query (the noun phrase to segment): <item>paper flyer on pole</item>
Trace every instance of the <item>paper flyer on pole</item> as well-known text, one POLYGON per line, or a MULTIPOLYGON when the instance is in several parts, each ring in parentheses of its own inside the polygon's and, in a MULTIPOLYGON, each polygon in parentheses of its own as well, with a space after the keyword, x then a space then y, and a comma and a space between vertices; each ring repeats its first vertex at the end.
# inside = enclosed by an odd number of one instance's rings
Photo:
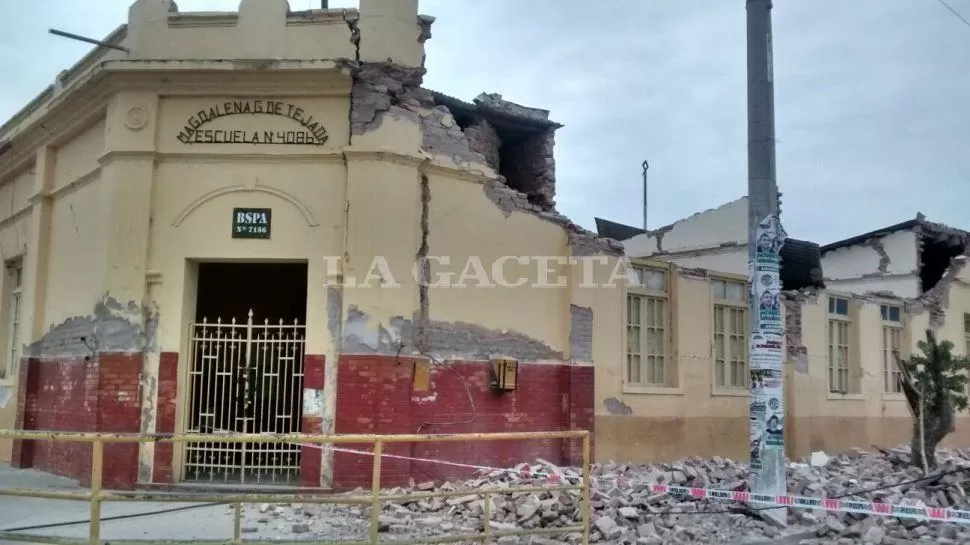
POLYGON ((784 429, 783 377, 784 345, 783 340, 784 326, 781 308, 780 250, 787 236, 776 217, 772 216, 760 222, 756 235, 755 258, 749 263, 750 301, 756 312, 756 326, 751 334, 749 348, 750 387, 749 396, 749 423, 750 467, 770 481, 774 479, 775 467, 779 460, 783 460, 784 429))
POLYGON ((786 234, 777 219, 772 216, 761 222, 756 234, 756 252, 752 278, 752 291, 757 303, 759 331, 781 331, 783 327, 780 303, 781 282, 780 277, 780 250, 786 238, 786 234))

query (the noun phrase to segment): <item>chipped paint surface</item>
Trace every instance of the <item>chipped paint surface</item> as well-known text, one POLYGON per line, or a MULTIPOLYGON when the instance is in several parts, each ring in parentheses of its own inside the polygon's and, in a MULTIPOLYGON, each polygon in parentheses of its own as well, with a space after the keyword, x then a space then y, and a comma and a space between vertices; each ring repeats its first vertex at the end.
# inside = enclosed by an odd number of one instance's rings
POLYGON ((324 414, 324 395, 322 390, 314 389, 304 389, 303 394, 303 416, 319 416, 324 414))
POLYGON ((425 353, 444 359, 460 359, 485 360, 499 355, 527 361, 564 360, 562 351, 554 349, 544 342, 512 330, 500 331, 469 323, 428 320, 425 326, 427 338, 427 349, 423 350, 413 344, 412 339, 413 321, 419 318, 407 319, 399 316, 390 318, 387 324, 373 319, 354 305, 348 308, 346 321, 343 327, 342 354, 355 354, 418 355, 425 353))
POLYGON ((412 396, 411 399, 412 402, 421 403, 429 403, 437 401, 438 396, 437 392, 434 392, 429 395, 425 396, 412 396))
MULTIPOLYGON (((785 341, 787 358, 798 374, 806 376, 809 372, 807 347, 803 344, 802 335, 802 312, 803 306, 810 293, 785 292, 781 295, 785 311, 785 341)), ((817 297, 817 291, 812 291, 813 296, 817 297)))
POLYGON ((570 313, 571 323, 569 340, 570 346, 570 358, 573 361, 586 362, 592 362, 593 358, 593 322, 594 318, 592 309, 576 305, 570 305, 570 313))
POLYGON ((23 348, 24 355, 32 357, 85 356, 94 357, 100 352, 116 352, 125 353, 157 351, 158 309, 153 305, 142 305, 133 301, 123 304, 109 295, 105 295, 95 306, 91 315, 71 317, 52 327, 38 340, 23 348))
POLYGON ((608 398, 603 401, 604 408, 612 415, 619 416, 629 416, 633 415, 633 411, 630 406, 615 398, 608 398))

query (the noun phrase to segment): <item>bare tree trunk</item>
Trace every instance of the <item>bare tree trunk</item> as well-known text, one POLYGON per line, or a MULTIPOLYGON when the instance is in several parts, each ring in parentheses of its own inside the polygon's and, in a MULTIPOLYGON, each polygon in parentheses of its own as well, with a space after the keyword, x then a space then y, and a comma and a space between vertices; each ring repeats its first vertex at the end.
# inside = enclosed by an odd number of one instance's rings
POLYGON ((951 401, 947 395, 943 402, 937 405, 934 412, 926 411, 926 415, 918 414, 914 428, 914 433, 911 445, 912 464, 922 468, 928 472, 934 470, 937 465, 935 454, 937 447, 947 435, 955 430, 954 409, 951 401), (923 422, 922 431, 920 423, 921 419, 923 422))

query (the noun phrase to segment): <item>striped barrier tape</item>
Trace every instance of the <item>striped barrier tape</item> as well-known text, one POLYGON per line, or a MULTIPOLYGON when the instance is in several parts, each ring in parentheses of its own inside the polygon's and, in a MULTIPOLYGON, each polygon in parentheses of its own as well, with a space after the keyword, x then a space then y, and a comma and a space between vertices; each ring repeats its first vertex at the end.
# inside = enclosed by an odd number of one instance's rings
POLYGON ((702 488, 697 488, 658 484, 654 484, 650 486, 652 492, 691 497, 698 499, 710 499, 757 504, 776 507, 788 507, 840 512, 914 519, 924 521, 944 521, 970 525, 970 510, 963 510, 947 508, 922 506, 910 506, 866 501, 798 496, 754 494, 749 492, 702 488))
MULTIPOLYGON (((855 500, 785 495, 766 495, 742 491, 678 486, 661 484, 648 484, 643 481, 631 480, 621 476, 602 480, 615 482, 619 486, 624 488, 637 484, 648 486, 653 493, 692 497, 696 499, 707 499, 755 504, 782 508, 786 507, 828 511, 914 519, 924 521, 944 521, 970 525, 970 510, 922 506, 912 506, 855 500)), ((560 474, 522 469, 510 469, 388 454, 382 456, 475 469, 492 472, 498 471, 510 474, 516 474, 524 478, 543 478, 551 484, 559 484, 565 479, 572 478, 560 474)), ((333 451, 364 455, 374 455, 370 452, 336 447, 331 447, 333 451)), ((595 489, 597 480, 594 476, 591 480, 595 489)))
MULTIPOLYGON (((783 508, 789 507, 806 509, 914 519, 924 521, 943 521, 970 525, 970 510, 922 506, 912 506, 855 500, 786 495, 775 495, 757 494, 744 491, 689 487, 649 483, 639 480, 631 480, 623 476, 601 478, 607 482, 613 482, 623 489, 635 485, 648 486, 653 493, 685 496, 697 499, 708 499, 783 508)), ((511 469, 433 459, 383 453, 382 458, 402 459, 472 469, 485 472, 499 472, 518 475, 523 478, 544 479, 551 484, 559 484, 565 479, 581 480, 581 478, 543 471, 533 471, 529 469, 511 469)), ((365 456, 373 456, 373 451, 359 450, 319 444, 299 444, 299 446, 365 456)), ((591 483, 594 489, 599 479, 591 477, 591 483)))

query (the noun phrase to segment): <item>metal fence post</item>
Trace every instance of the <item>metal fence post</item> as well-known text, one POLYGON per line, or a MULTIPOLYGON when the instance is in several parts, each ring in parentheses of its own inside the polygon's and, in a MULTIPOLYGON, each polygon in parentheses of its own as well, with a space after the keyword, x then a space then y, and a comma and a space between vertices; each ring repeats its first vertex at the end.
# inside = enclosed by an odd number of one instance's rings
POLYGON ((372 504, 371 513, 370 544, 375 545, 378 543, 380 504, 380 485, 383 442, 378 438, 374 444, 373 474, 372 477, 372 504))
POLYGON ((100 543, 101 492, 102 482, 103 458, 103 444, 100 438, 96 438, 92 443, 92 461, 90 495, 90 525, 89 542, 95 545, 100 543))
POLYGON ((591 439, 588 431, 583 437, 583 450, 582 473, 583 484, 582 493, 582 520, 583 530, 582 545, 588 545, 590 541, 591 495, 591 489, 592 485, 590 461, 591 455, 591 439))
POLYGON ((241 502, 236 502, 234 505, 234 517, 233 540, 236 543, 242 543, 241 534, 242 505, 241 502))
POLYGON ((484 521, 483 530, 483 544, 488 545, 490 536, 491 508, 491 495, 486 491, 483 495, 483 517, 484 521))

